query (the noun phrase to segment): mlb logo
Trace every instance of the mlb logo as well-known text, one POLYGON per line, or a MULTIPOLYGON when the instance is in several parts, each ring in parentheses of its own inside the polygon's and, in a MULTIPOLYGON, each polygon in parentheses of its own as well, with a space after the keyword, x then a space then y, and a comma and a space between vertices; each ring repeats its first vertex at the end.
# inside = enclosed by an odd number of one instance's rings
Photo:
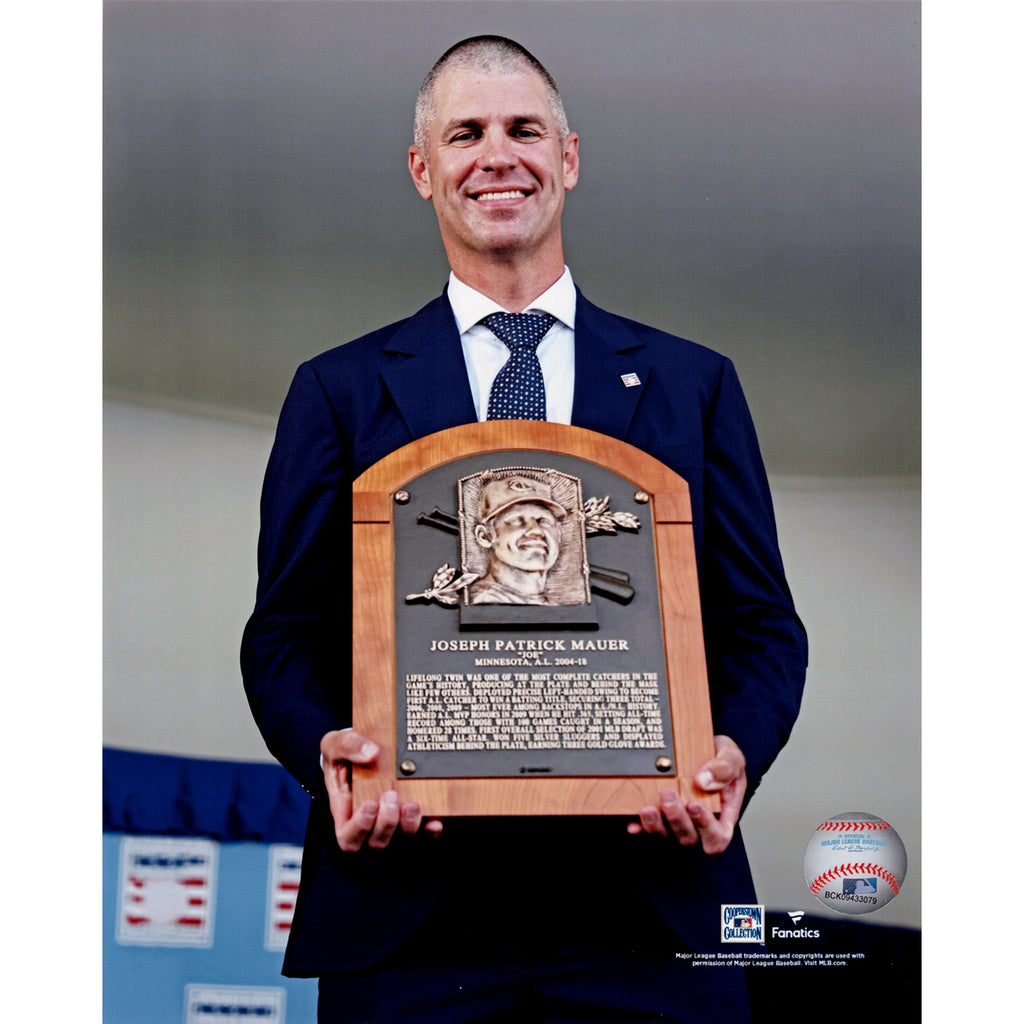
POLYGON ((877 893, 877 879, 873 878, 853 878, 853 879, 843 879, 843 895, 873 895, 877 893))
POLYGON ((738 929, 754 927, 754 922, 752 918, 748 917, 735 917, 732 926, 738 929))

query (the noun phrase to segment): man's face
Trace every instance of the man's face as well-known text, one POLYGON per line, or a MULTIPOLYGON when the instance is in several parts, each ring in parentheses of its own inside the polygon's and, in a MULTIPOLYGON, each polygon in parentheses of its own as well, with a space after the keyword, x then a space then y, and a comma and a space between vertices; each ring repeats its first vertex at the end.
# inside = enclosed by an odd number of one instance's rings
POLYGON ((515 568, 527 571, 548 571, 554 566, 560 552, 561 525, 555 513, 545 505, 533 502, 522 502, 513 505, 492 519, 485 529, 486 533, 481 536, 481 543, 491 548, 493 557, 515 568))
POLYGON ((566 191, 575 185, 578 175, 578 138, 572 133, 562 145, 541 77, 532 72, 490 75, 464 69, 448 69, 436 80, 434 97, 436 116, 429 129, 426 155, 415 146, 410 149, 410 170, 420 195, 433 201, 446 251, 454 269, 461 260, 500 256, 544 256, 556 252, 561 259, 560 219, 566 191))

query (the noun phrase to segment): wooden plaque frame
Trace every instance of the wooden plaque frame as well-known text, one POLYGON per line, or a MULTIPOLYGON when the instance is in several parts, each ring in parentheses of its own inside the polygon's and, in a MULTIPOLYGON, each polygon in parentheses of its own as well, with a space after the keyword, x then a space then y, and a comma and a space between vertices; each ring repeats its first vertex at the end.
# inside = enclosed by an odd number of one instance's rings
POLYGON ((689 488, 685 481, 661 462, 629 444, 583 428, 535 421, 492 421, 456 427, 424 437, 393 452, 362 474, 353 484, 353 728, 376 741, 382 749, 374 766, 353 766, 353 796, 356 804, 395 789, 403 802, 417 800, 426 816, 494 815, 636 814, 643 805, 657 805, 663 789, 676 788, 684 800, 698 799, 717 812, 719 797, 695 790, 693 779, 699 767, 715 755, 697 579, 689 488), (401 777, 396 771, 396 660, 394 510, 395 495, 424 472, 466 456, 514 450, 568 455, 611 469, 650 496, 675 759, 672 771, 661 776, 430 778, 401 777))

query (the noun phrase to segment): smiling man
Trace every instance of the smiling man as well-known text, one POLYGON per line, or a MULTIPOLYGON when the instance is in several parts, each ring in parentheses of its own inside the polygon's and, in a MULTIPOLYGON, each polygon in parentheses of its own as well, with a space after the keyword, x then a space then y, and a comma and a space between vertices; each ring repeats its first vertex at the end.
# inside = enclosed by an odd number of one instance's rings
POLYGON ((469 49, 452 55, 426 82, 417 110, 416 143, 409 150, 410 173, 421 196, 432 201, 452 273, 461 281, 495 299, 505 309, 517 313, 560 278, 565 270, 562 250, 561 217, 566 195, 579 178, 578 137, 568 131, 560 101, 543 71, 508 57, 482 66, 469 49))
POLYGON ((486 481, 482 486, 478 506, 478 522, 473 533, 477 543, 489 552, 487 572, 470 587, 470 603, 519 604, 545 605, 551 603, 546 592, 548 574, 558 561, 561 545, 561 522, 566 516, 566 510, 552 498, 550 487, 537 480, 513 476, 486 481))
MULTIPOLYGON (((680 952, 719 950, 721 905, 752 905, 756 899, 737 823, 743 808, 787 739, 799 707, 808 650, 782 568, 767 482, 747 407, 730 360, 698 345, 603 311, 579 293, 564 262, 560 215, 579 178, 579 139, 570 131, 555 81, 533 56, 512 40, 488 36, 464 40, 441 57, 421 87, 408 163, 414 187, 433 205, 451 272, 443 294, 411 317, 316 357, 298 369, 282 411, 263 490, 257 601, 243 638, 242 668, 249 704, 270 749, 312 795, 298 902, 284 965, 286 974, 319 977, 321 1022, 606 1021, 745 1021, 749 1016, 741 970, 693 971, 680 952), (722 797, 719 815, 669 789, 629 820, 587 817, 424 820, 417 804, 401 804, 397 792, 353 808, 349 783, 350 764, 373 762, 378 744, 351 731, 350 524, 352 479, 396 448, 441 429, 488 418, 545 419, 585 427, 629 442, 666 463, 689 482, 717 755, 697 773, 696 785, 722 797)), ((526 505, 488 515, 480 539, 535 592, 558 555, 558 510, 535 494, 526 505)))

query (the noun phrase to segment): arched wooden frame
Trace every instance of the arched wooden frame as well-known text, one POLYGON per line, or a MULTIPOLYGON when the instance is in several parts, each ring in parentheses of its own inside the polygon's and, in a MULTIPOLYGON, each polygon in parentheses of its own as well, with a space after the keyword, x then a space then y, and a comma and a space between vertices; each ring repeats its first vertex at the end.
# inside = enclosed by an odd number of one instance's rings
POLYGON ((417 801, 427 816, 475 815, 636 814, 643 805, 657 805, 662 790, 675 787, 684 800, 699 799, 717 811, 718 796, 699 793, 694 787, 695 771, 715 754, 708 690, 688 484, 664 464, 631 445, 583 428, 533 421, 490 421, 459 426, 424 437, 391 453, 362 474, 353 484, 353 588, 356 596, 353 630, 353 727, 379 744, 381 751, 375 766, 353 766, 353 797, 356 804, 395 789, 403 802, 417 801), (393 513, 395 494, 425 472, 467 456, 515 450, 572 456, 613 470, 650 496, 675 756, 674 771, 662 776, 479 778, 396 778, 396 662, 393 513))

